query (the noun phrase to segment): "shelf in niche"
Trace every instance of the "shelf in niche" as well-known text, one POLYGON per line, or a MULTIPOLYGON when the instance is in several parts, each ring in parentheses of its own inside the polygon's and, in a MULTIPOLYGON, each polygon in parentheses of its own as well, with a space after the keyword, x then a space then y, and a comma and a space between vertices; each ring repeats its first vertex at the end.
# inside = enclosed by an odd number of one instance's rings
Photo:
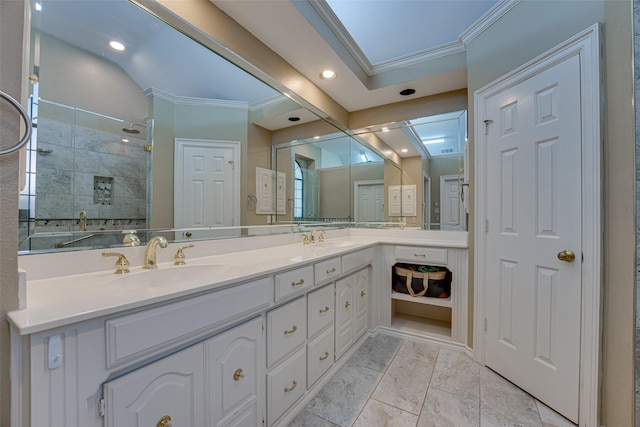
POLYGON ((421 334, 427 334, 446 339, 451 339, 451 322, 421 317, 400 313, 396 313, 392 318, 391 327, 400 331, 421 334))
POLYGON ((411 302, 414 303, 429 305, 444 307, 452 308, 453 306, 451 295, 447 298, 442 298, 422 297, 414 297, 410 295, 396 292, 392 290, 391 297, 392 299, 411 302))

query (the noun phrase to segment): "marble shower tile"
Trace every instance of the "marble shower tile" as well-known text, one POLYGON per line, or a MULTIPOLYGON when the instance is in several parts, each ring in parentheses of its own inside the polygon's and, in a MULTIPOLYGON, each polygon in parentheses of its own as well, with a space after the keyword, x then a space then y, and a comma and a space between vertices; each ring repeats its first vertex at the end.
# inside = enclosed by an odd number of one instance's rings
POLYGON ((419 416, 401 410, 397 408, 378 401, 374 399, 370 399, 365 406, 353 426, 354 427, 415 427, 419 416))
POLYGON ((99 173, 100 165, 100 154, 96 152, 93 152, 85 150, 75 149, 74 168, 75 171, 80 172, 90 173, 93 175, 103 175, 99 173))
POLYGON ((440 349, 437 360, 432 376, 430 386, 439 390, 445 391, 461 397, 473 400, 477 400, 480 395, 480 366, 462 352, 446 349, 440 349))
POLYGON ((480 403, 479 399, 466 399, 438 389, 429 388, 423 408, 418 422, 417 427, 480 427, 480 403))
POLYGON ((305 410, 339 426, 348 427, 354 422, 381 377, 383 373, 355 364, 351 360, 346 363, 307 405, 305 410))
POLYGON ((482 427, 497 427, 508 426, 529 427, 542 427, 542 423, 535 400, 529 395, 508 381, 487 368, 481 369, 480 382, 481 422, 482 427))
POLYGON ((349 361, 383 373, 388 366, 403 342, 404 341, 399 338, 381 334, 375 337, 367 339, 363 345, 357 350, 349 361))
POLYGON ((376 400, 393 406, 414 414, 419 415, 426 395, 427 389, 435 363, 435 358, 428 361, 421 360, 417 358, 406 357, 403 355, 397 354, 389 367, 378 384, 372 396, 376 400))
POLYGON ((554 411, 550 408, 541 402, 536 400, 536 404, 539 412, 543 427, 576 427, 576 425, 570 421, 554 411))
POLYGON ((292 422, 288 424, 288 427, 337 427, 336 425, 327 420, 305 410, 301 411, 292 422))
POLYGON ((73 190, 72 186, 74 177, 74 172, 67 170, 61 170, 46 168, 37 168, 38 175, 36 183, 36 194, 41 193, 72 194, 73 190))
POLYGON ((38 147, 42 143, 55 145, 58 146, 64 146, 71 147, 72 143, 72 126, 70 124, 48 119, 41 116, 38 119, 37 135, 38 133, 38 147))

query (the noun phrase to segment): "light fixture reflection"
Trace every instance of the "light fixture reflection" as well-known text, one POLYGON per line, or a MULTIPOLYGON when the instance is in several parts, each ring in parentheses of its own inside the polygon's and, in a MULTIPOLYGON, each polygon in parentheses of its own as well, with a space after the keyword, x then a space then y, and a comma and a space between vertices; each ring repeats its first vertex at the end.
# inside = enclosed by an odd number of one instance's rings
POLYGON ((320 78, 322 78, 324 80, 331 80, 335 78, 336 77, 336 73, 332 70, 328 69, 321 71, 320 78))
POLYGON ((444 138, 435 138, 437 139, 422 140, 423 144, 427 145, 428 144, 442 143, 446 141, 445 140, 444 138))
POLYGON ((109 44, 109 46, 115 50, 119 51, 123 51, 125 50, 125 46, 121 43, 117 41, 110 41, 109 44))

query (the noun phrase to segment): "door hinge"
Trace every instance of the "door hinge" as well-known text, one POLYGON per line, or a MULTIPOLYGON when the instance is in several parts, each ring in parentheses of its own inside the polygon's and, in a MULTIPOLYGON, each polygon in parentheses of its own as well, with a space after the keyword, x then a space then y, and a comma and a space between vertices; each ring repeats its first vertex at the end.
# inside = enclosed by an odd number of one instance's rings
POLYGON ((488 328, 488 322, 487 318, 484 318, 484 331, 487 332, 488 328))
POLYGON ((262 422, 263 426, 265 423, 265 419, 266 418, 262 417, 262 422))
POLYGON ((101 398, 97 400, 98 413, 100 417, 104 417, 105 416, 106 408, 106 403, 104 398, 101 398))

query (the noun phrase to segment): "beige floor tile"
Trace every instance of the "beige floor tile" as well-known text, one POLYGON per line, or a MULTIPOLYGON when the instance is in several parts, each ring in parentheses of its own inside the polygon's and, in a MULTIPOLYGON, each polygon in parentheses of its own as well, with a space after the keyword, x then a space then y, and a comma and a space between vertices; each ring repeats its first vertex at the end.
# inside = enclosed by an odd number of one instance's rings
POLYGON ((370 399, 365 406, 353 426, 354 427, 415 427, 418 419, 417 415, 406 412, 394 407, 378 401, 374 399, 370 399))

